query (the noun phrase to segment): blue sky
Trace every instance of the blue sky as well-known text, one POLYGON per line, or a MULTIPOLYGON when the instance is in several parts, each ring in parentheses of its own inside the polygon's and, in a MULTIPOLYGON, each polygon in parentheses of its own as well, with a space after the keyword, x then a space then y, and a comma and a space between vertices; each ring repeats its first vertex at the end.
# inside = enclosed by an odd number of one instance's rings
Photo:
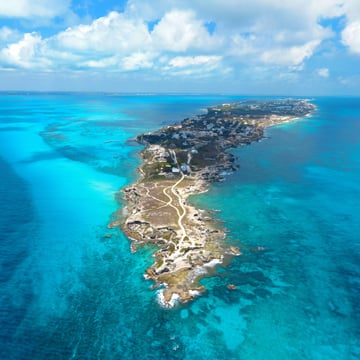
POLYGON ((13 0, 0 2, 0 90, 32 90, 138 92, 191 92, 290 95, 360 95, 360 0, 148 0, 13 0))

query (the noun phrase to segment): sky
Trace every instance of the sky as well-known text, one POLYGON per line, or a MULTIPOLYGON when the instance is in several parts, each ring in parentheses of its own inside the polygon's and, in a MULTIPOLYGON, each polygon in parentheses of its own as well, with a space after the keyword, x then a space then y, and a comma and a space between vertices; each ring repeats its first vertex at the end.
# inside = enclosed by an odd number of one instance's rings
POLYGON ((360 95, 360 0, 0 0, 0 90, 75 91, 213 93, 276 95, 360 95))

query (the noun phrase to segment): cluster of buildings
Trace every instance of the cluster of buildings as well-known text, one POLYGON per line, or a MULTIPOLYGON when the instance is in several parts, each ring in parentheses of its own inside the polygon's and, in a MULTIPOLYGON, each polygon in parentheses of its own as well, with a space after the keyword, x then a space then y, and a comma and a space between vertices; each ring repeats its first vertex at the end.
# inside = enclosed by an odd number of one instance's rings
POLYGON ((225 104, 213 108, 209 108, 207 114, 200 115, 185 119, 179 124, 167 127, 151 133, 144 134, 138 137, 139 142, 149 145, 148 149, 153 153, 153 157, 159 163, 161 167, 154 167, 154 171, 161 174, 171 174, 189 173, 193 171, 201 171, 210 166, 220 167, 224 170, 224 161, 230 160, 224 154, 227 149, 237 147, 261 139, 265 127, 286 121, 292 118, 305 116, 314 109, 313 105, 304 100, 290 99, 263 102, 259 101, 248 101, 232 104, 225 104))

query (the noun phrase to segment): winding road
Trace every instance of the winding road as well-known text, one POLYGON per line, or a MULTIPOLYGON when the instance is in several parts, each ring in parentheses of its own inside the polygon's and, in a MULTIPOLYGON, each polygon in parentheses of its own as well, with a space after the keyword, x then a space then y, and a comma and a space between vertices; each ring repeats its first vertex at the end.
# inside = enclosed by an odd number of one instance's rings
MULTIPOLYGON (((158 209, 169 206, 175 210, 177 214, 178 218, 177 224, 181 232, 181 236, 176 247, 178 248, 174 253, 175 257, 179 254, 181 249, 183 248, 182 244, 188 236, 186 229, 183 223, 183 219, 186 214, 186 209, 183 204, 183 200, 176 189, 179 186, 186 176, 180 169, 175 151, 169 149, 169 151, 174 162, 179 169, 181 174, 181 178, 173 184, 163 188, 162 192, 168 200, 167 202, 156 197, 151 194, 149 189, 145 188, 147 196, 163 204, 158 209), (174 205, 174 201, 175 197, 177 199, 179 206, 174 205)), ((140 169, 141 174, 145 176, 145 174, 141 168, 140 169)), ((191 154, 188 158, 188 164, 191 159, 191 154)), ((154 211, 154 209, 149 209, 147 210, 142 210, 145 211, 154 211)), ((191 241, 191 245, 194 246, 194 245, 191 241)))

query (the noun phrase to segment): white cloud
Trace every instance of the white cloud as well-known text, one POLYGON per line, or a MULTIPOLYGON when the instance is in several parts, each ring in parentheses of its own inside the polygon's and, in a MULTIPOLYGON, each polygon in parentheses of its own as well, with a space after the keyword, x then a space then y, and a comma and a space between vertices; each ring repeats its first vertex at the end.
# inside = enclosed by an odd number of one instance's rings
POLYGON ((169 63, 171 67, 177 68, 181 68, 191 66, 205 66, 203 65, 212 66, 218 66, 221 60, 221 56, 183 56, 179 57, 172 58, 169 63))
POLYGON ((205 78, 210 76, 215 73, 218 75, 226 75, 233 70, 222 63, 222 56, 177 56, 167 61, 167 64, 163 64, 160 70, 165 73, 175 76, 183 76, 199 78, 205 78))
POLYGON ((248 34, 244 35, 240 34, 234 34, 236 35, 231 35, 229 40, 229 54, 241 57, 256 54, 258 51, 258 47, 256 44, 258 40, 257 41, 257 36, 254 34, 248 34))
POLYGON ((317 74, 321 77, 328 78, 330 75, 329 69, 327 68, 321 68, 317 69, 317 74))
MULTIPOLYGON (((342 35, 343 43, 354 52, 360 53, 360 24, 355 18, 356 11, 360 15, 359 0, 308 0, 305 7, 303 0, 251 0, 253 1, 225 0, 153 0, 148 4, 141 0, 129 0, 125 11, 121 13, 114 11, 87 24, 77 24, 47 38, 35 33, 23 34, 4 27, 0 29, 0 63, 10 67, 54 69, 83 69, 119 71, 153 70, 190 76, 197 74, 216 75, 245 67, 253 69, 262 67, 267 68, 269 74, 273 74, 272 68, 283 69, 279 73, 289 74, 293 77, 303 68, 306 61, 314 55, 321 44, 333 35, 331 30, 322 26, 320 20, 346 14, 351 19, 342 35), (206 25, 210 23, 216 26, 210 32, 206 25), (153 20, 152 27, 147 23, 153 20)), ((46 0, 15 0, 15 5, 0 4, 0 16, 8 16, 25 18, 38 17, 51 18, 58 15, 69 16, 70 1, 46 0)))
MULTIPOLYGON (((80 25, 71 27, 49 38, 44 39, 37 33, 26 34, 19 40, 10 44, 3 50, 1 59, 8 65, 12 64, 17 67, 29 68, 33 67, 37 68, 42 65, 47 68, 98 69, 105 69, 123 71, 131 71, 150 68, 169 69, 179 62, 180 57, 169 66, 167 55, 175 52, 198 53, 206 53, 206 55, 184 57, 182 61, 187 61, 187 67, 205 65, 208 72, 213 68, 220 57, 207 54, 219 40, 211 36, 202 22, 198 20, 193 12, 176 10, 165 14, 151 32, 145 22, 140 19, 129 18, 125 13, 112 12, 105 16, 97 19, 87 25, 80 25)), ((9 30, 4 29, 0 36, 8 37, 9 30)))
POLYGON ((349 48, 350 52, 356 54, 360 54, 360 0, 344 0, 344 13, 346 16, 347 22, 345 27, 341 35, 343 44, 349 48))
POLYGON ((344 4, 343 5, 344 13, 350 21, 354 21, 359 19, 360 17, 360 2, 357 0, 344 0, 343 2, 344 4))
POLYGON ((117 65, 119 60, 115 56, 113 57, 104 58, 100 60, 91 60, 85 61, 80 63, 80 67, 87 68, 99 69, 110 68, 116 65, 117 65))
POLYGON ((0 47, 3 46, 5 46, 11 43, 19 41, 22 37, 22 34, 18 31, 12 29, 8 27, 4 26, 5 27, 0 28, 0 47))
POLYGON ((12 37, 15 31, 7 27, 3 27, 1 28, 0 29, 0 41, 5 41, 12 37))
POLYGON ((8 65, 15 65, 16 67, 29 68, 46 67, 50 66, 50 61, 40 55, 40 50, 42 43, 42 39, 38 34, 32 33, 26 33, 21 40, 15 43, 9 45, 1 51, 0 56, 8 65))
POLYGON ((184 0, 180 1, 176 0, 152 0, 150 4, 144 4, 144 0, 128 0, 127 11, 133 16, 137 16, 147 20, 156 20, 162 18, 164 14, 175 8, 180 9, 191 9, 197 14, 199 18, 216 22, 223 29, 235 29, 239 30, 244 29, 252 30, 262 27, 271 32, 275 29, 305 29, 314 25, 319 18, 324 18, 338 16, 344 14, 343 5, 344 1, 359 1, 357 0, 308 0, 305 5, 303 0, 293 0, 289 1, 279 0, 254 0, 250 1, 228 0, 184 0))
POLYGON ((291 66, 292 65, 298 65, 302 63, 306 59, 310 57, 313 53, 315 48, 319 45, 319 41, 314 40, 300 46, 294 46, 287 48, 277 48, 265 51, 261 56, 261 60, 266 63, 273 64, 279 64, 291 66))
POLYGON ((55 36, 52 40, 54 46, 64 49, 70 49, 75 52, 83 53, 87 52, 112 53, 128 55, 134 52, 164 51, 181 52, 191 49, 203 50, 207 50, 215 47, 217 39, 211 37, 204 25, 195 16, 191 11, 181 11, 175 10, 165 14, 159 22, 154 28, 152 32, 149 31, 147 24, 143 20, 130 17, 125 13, 112 12, 105 16, 97 19, 88 25, 80 25, 69 28, 55 36))
POLYGON ((45 18, 53 18, 60 15, 64 15, 70 9, 71 0, 8 0, 4 0, 0 2, 0 18, 2 17, 29 18, 36 17, 45 18))
POLYGON ((174 10, 165 14, 158 24, 154 28, 152 34, 152 39, 156 48, 163 49, 167 51, 182 52, 192 49, 196 49, 207 50, 215 47, 219 41, 210 35, 202 22, 198 20, 192 11, 186 11, 174 10))
POLYGON ((150 42, 150 38, 147 26, 143 21, 130 19, 119 13, 115 12, 111 12, 106 16, 95 20, 89 25, 79 25, 68 29, 55 36, 53 40, 56 42, 55 46, 75 51, 83 52, 92 51, 112 53, 116 52, 129 53, 143 47, 148 47, 150 42))
POLYGON ((345 45, 349 47, 350 51, 357 54, 360 54, 360 21, 353 21, 355 22, 350 22, 343 31, 342 34, 342 40, 345 45))
POLYGON ((154 66, 153 59, 153 55, 149 53, 136 52, 127 57, 123 58, 122 63, 122 70, 127 71, 131 71, 135 70, 152 68, 154 66))
MULTIPOLYGON (((277 63, 283 66, 296 64, 309 58, 316 50, 314 43, 318 45, 324 40, 332 36, 332 32, 319 25, 319 20, 344 14, 343 0, 308 0, 304 6, 304 0, 254 0, 250 1, 224 0, 184 0, 180 2, 175 0, 153 0, 150 7, 143 4, 142 0, 129 0, 127 11, 132 14, 150 20, 164 19, 174 8, 189 9, 197 16, 198 21, 216 23, 215 33, 210 42, 212 46, 218 47, 220 53, 238 57, 241 59, 255 63, 262 59, 267 63, 277 63), (280 52, 284 52, 281 56, 277 56, 280 52)), ((198 37, 191 39, 191 44, 184 41, 188 48, 192 45, 196 44, 196 40, 201 38, 200 32, 198 37)), ((175 49, 181 49, 181 40, 178 44, 174 44, 175 49)), ((163 36, 171 36, 171 29, 163 36)))

